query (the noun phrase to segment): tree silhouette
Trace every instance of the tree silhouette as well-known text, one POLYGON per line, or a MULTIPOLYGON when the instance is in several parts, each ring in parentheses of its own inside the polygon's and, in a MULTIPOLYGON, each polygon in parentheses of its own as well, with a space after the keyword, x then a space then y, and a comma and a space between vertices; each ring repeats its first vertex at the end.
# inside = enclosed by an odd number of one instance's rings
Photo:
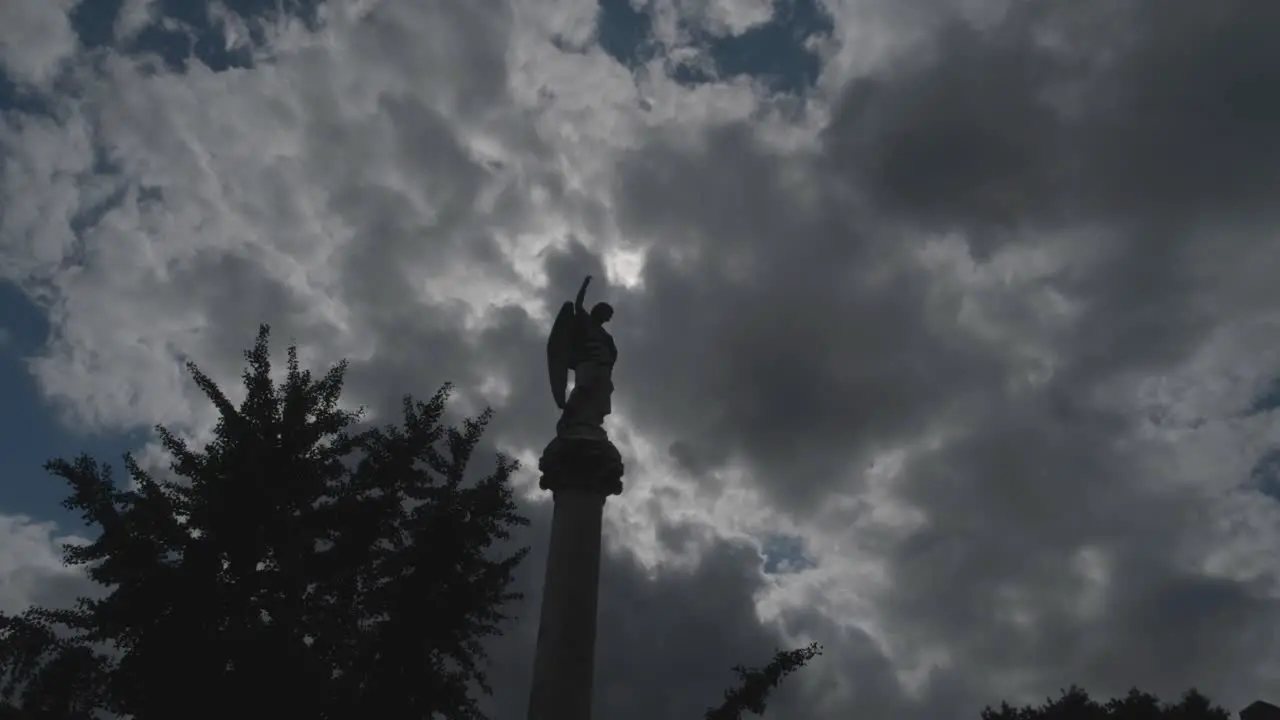
POLYGON ((779 650, 764 668, 749 668, 735 665, 732 669, 739 678, 739 684, 725 693, 722 705, 706 710, 705 720, 739 720, 746 711, 763 716, 769 695, 786 676, 806 665, 808 661, 822 653, 822 647, 815 642, 806 647, 787 651, 779 650))
POLYGON ((451 387, 446 384, 426 403, 404 398, 402 424, 355 431, 361 414, 338 408, 346 364, 340 363, 317 380, 299 366, 295 347, 288 348, 288 373, 280 386, 272 381, 267 326, 261 327, 243 376, 246 397, 237 409, 195 364, 188 364, 194 380, 220 413, 212 441, 199 451, 163 427, 156 430, 172 460, 172 478, 154 478, 128 455, 123 459, 132 488, 117 488, 110 467, 87 457, 49 462, 45 469, 68 482, 71 492, 63 504, 100 532, 91 544, 64 547, 65 562, 83 567, 104 594, 79 600, 73 609, 32 608, 16 617, 0 616, 0 717, 83 718, 123 715, 142 720, 263 714, 311 718, 482 718, 472 688, 488 694, 482 639, 501 632, 507 602, 521 597, 506 590, 527 549, 504 553, 493 546, 528 521, 517 512, 508 480, 518 464, 501 454, 489 475, 470 481, 465 471, 490 417, 489 410, 455 428, 441 424, 451 387))
POLYGON ((1163 703, 1154 695, 1133 689, 1124 697, 1100 703, 1090 698, 1086 691, 1073 685, 1056 699, 1047 699, 1043 705, 1018 707, 1003 702, 999 709, 988 707, 981 713, 982 720, 1230 720, 1230 713, 1223 708, 1213 705, 1208 698, 1194 689, 1187 691, 1177 703, 1163 703))

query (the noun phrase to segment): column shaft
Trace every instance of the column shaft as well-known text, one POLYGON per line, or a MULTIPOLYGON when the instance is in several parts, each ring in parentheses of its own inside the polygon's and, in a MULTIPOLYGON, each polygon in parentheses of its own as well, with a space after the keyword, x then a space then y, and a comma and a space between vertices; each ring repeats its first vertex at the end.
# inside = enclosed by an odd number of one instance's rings
POLYGON ((576 489, 555 491, 550 543, 547 561, 528 720, 590 720, 600 564, 602 513, 605 496, 599 493, 576 489))

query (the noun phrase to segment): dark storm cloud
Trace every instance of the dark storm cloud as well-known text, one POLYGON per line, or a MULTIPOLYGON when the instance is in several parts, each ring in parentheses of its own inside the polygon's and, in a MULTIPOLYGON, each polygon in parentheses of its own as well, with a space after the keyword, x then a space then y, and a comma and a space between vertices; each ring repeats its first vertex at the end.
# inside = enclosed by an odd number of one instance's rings
POLYGON ((1271 150, 1268 94, 1236 102, 1244 119, 1221 107, 1221 88, 1247 87, 1280 65, 1262 60, 1264 27, 1280 14, 1232 2, 1214 11, 1213 34, 1194 8, 1139 3, 1121 17, 1132 23, 1093 38, 1072 36, 1097 27, 1080 16, 1116 20, 1103 3, 1074 7, 1069 18, 1042 4, 1018 3, 1001 25, 984 30, 949 24, 924 62, 846 87, 818 158, 771 156, 739 125, 711 130, 693 153, 682 143, 647 148, 624 161, 617 195, 625 227, 659 243, 646 271, 644 298, 631 323, 619 325, 638 364, 653 369, 634 401, 649 422, 672 423, 668 400, 679 400, 686 420, 674 422, 677 435, 709 435, 690 444, 739 444, 758 460, 805 445, 842 449, 920 429, 963 397, 986 396, 1004 376, 1003 348, 984 346, 956 325, 956 309, 928 274, 901 260, 911 243, 905 229, 962 232, 976 260, 1038 232, 1084 227, 1104 233, 1089 265, 1044 281, 1082 304, 1086 316, 1062 342, 1063 377, 1052 392, 1068 395, 1123 371, 1160 369, 1185 357, 1215 320, 1202 314, 1205 295, 1225 279, 1195 266, 1211 219, 1231 224, 1248 198, 1253 213, 1269 213, 1266 191, 1280 159, 1271 150), (1043 46, 1049 31, 1065 34, 1071 53, 1043 46), (1248 129, 1258 136, 1253 155, 1242 154, 1248 129), (1246 55, 1264 67, 1248 72, 1235 55, 1246 55), (1054 109, 1053 96, 1069 95, 1071 107, 1054 109), (1224 60, 1219 49, 1236 45, 1236 54, 1224 60))
POLYGON ((1156 223, 1166 230, 1171 223, 1230 218, 1265 210, 1280 179, 1280 143, 1272 130, 1280 116, 1280 102, 1270 90, 1280 78, 1273 33, 1280 24, 1280 10, 1268 5, 1234 0, 1220 3, 1016 3, 998 26, 981 29, 955 22, 945 25, 932 52, 887 76, 858 81, 848 87, 828 133, 827 158, 834 172, 852 173, 881 209, 944 228, 980 229, 997 238, 1016 223, 1061 224, 1082 220, 1156 223))
POLYGON ((852 200, 841 196, 836 185, 788 187, 787 176, 813 170, 794 159, 764 154, 741 128, 713 132, 703 152, 692 154, 678 147, 650 149, 626 162, 619 197, 626 226, 658 242, 645 270, 643 295, 626 322, 619 320, 619 342, 631 350, 619 386, 638 420, 681 443, 682 452, 696 454, 743 453, 755 462, 788 502, 812 503, 845 478, 846 462, 918 432, 1002 379, 1004 360, 957 328, 951 299, 933 291, 929 274, 902 260, 893 237, 879 237, 852 200))
MULTIPOLYGON (((1163 580, 1175 555, 1200 538, 1196 500, 1174 492, 1163 493, 1131 481, 1140 471, 1123 452, 1120 419, 1094 413, 1062 414, 1029 403, 997 399, 961 438, 909 464, 897 492, 926 514, 927 524, 892 550, 888 561, 893 585, 884 605, 891 622, 910 641, 927 645, 943 639, 962 654, 977 672, 1015 671, 1039 673, 1044 682, 1083 681, 1077 674, 1108 653, 1125 658, 1153 641, 1151 625, 1117 620, 1140 595, 1166 601, 1151 584, 1163 580), (1080 553, 1093 549, 1111 564, 1112 579, 1102 611, 1103 621, 1075 616, 1074 606, 1087 591, 1087 579, 1078 568, 1080 553), (1029 629, 1014 620, 1017 611, 1032 612, 1037 621, 1029 629)), ((1126 677, 1090 674, 1089 679, 1107 686, 1132 682, 1126 677)), ((1214 638, 1205 634, 1196 650, 1212 655, 1214 638)))
MULTIPOLYGON (((1156 370, 1179 360, 1202 339, 1213 319, 1203 315, 1206 299, 1234 268, 1214 268, 1207 255, 1231 256, 1232 232, 1266 233, 1277 219, 1271 199, 1280 184, 1280 145, 1272 129, 1280 118, 1280 104, 1270 90, 1280 79, 1280 58, 1271 39, 1280 25, 1280 11, 1255 3, 1135 3, 1016 4, 1003 23, 986 31, 952 25, 941 34, 932 60, 889 77, 851 84, 827 133, 827 159, 833 173, 849 175, 876 208, 924 229, 962 231, 978 259, 1033 232, 1083 226, 1105 229, 1105 256, 1089 275, 1052 279, 1067 296, 1087 300, 1086 314, 1072 343, 1073 372, 1082 384, 1125 370, 1156 370)), ((1253 302, 1278 300, 1274 294, 1253 302)))
POLYGON ((732 664, 762 665, 770 658, 779 642, 772 631, 761 626, 755 612, 753 595, 764 586, 758 553, 752 548, 721 542, 710 546, 695 570, 664 569, 652 579, 634 560, 619 559, 607 565, 602 576, 601 608, 605 608, 599 633, 595 713, 601 717, 695 717, 721 700, 721 691, 733 684, 732 664))
POLYGON ((625 230, 658 243, 620 341, 643 371, 618 384, 642 428, 676 439, 671 453, 691 467, 732 452, 748 459, 765 491, 795 510, 857 482, 850 474, 874 451, 945 426, 951 431, 939 448, 910 462, 894 493, 922 513, 926 523, 889 553, 892 587, 879 602, 893 631, 924 648, 941 643, 951 649, 956 665, 935 674, 936 692, 960 682, 967 698, 997 703, 987 692, 1001 672, 1019 672, 1050 689, 1072 682, 1094 682, 1101 692, 1122 691, 1134 681, 1171 694, 1194 684, 1236 694, 1265 681, 1259 659, 1274 648, 1255 635, 1274 624, 1276 606, 1252 586, 1187 574, 1207 541, 1202 498, 1177 487, 1151 486, 1134 448, 1135 419, 1098 403, 1115 380, 1163 373, 1185 361, 1223 321, 1280 307, 1275 288, 1236 282, 1274 240, 1280 149, 1277 139, 1280 11, 1258 3, 1087 2, 1070 4, 1017 3, 997 25, 980 29, 948 21, 926 53, 844 88, 820 152, 808 157, 773 155, 738 125, 707 131, 693 150, 686 139, 660 141, 623 161, 617 197, 625 230), (945 285, 906 259, 922 234, 947 232, 964 238, 976 263, 1047 233, 1076 232, 1081 238, 1076 263, 1039 281, 1077 303, 1079 318, 1047 338, 1057 357, 1054 375, 1035 390, 1011 390, 1009 349, 966 331, 945 285), (1090 548, 1108 558, 1113 574, 1098 617, 1079 616, 1069 605, 1085 583, 1070 568, 1090 548), (1015 622, 1010 597, 1024 598, 1031 624, 1015 622))
MULTIPOLYGON (((1280 184, 1280 147, 1272 130, 1280 116, 1280 104, 1269 90, 1280 78, 1280 60, 1270 39, 1280 24, 1280 14, 1269 6, 1238 3, 1140 3, 1120 4, 1018 4, 1001 25, 984 31, 953 25, 943 32, 931 60, 891 78, 855 82, 847 91, 828 134, 826 161, 850 176, 876 207, 923 229, 964 232, 978 259, 1031 233, 1083 225, 1106 228, 1106 256, 1091 275, 1052 280, 1070 297, 1087 299, 1086 314, 1072 343, 1073 368, 1082 383, 1124 370, 1154 370, 1179 360, 1208 332, 1203 281, 1212 268, 1201 267, 1208 243, 1230 244, 1228 232, 1245 228, 1260 232, 1277 220, 1270 199, 1280 184)), ((1227 280, 1219 274, 1207 278, 1213 284, 1227 280)))
POLYGON ((1273 40, 1280 25, 1280 7, 1236 0, 1220 3, 1138 3, 1131 19, 1135 37, 1119 46, 1120 62, 1102 76, 1095 117, 1085 119, 1085 158, 1097 164, 1088 170, 1087 201, 1117 215, 1173 216, 1185 222, 1247 221, 1260 212, 1274 221, 1273 198, 1280 181, 1280 140, 1273 131, 1280 119, 1280 100, 1272 90, 1280 80, 1280 53, 1273 40))
POLYGON ((1065 213, 1070 150, 1062 146, 1063 120, 1050 104, 1052 84, 1062 82, 1063 61, 1040 50, 1022 24, 982 30, 958 23, 945 26, 926 60, 907 60, 904 67, 852 83, 843 93, 826 134, 821 171, 852 179, 879 212, 905 217, 912 222, 941 231, 977 228, 985 231, 978 243, 989 243, 986 233, 1006 236, 1010 226, 1027 217, 1047 218, 1065 213))

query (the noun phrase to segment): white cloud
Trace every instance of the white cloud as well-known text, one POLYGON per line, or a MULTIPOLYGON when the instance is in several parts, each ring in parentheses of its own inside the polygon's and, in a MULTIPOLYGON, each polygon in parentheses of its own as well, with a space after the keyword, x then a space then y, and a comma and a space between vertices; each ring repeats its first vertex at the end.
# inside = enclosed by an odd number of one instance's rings
POLYGON ((69 21, 68 12, 78 4, 78 0, 12 0, 0 6, 0 68, 16 82, 38 86, 46 85, 57 74, 62 63, 71 57, 77 49, 78 41, 69 21))
POLYGON ((86 541, 82 538, 58 534, 54 523, 36 521, 28 517, 0 514, 0 612, 17 613, 35 603, 64 605, 75 598, 78 593, 86 593, 91 586, 79 570, 67 568, 61 562, 63 544, 78 544, 86 541))

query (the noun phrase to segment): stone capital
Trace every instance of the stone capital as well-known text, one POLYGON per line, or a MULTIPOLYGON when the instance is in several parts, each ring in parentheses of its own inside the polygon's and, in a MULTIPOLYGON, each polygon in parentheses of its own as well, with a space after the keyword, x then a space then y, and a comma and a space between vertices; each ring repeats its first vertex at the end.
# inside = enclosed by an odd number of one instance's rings
POLYGON ((621 494, 624 467, 619 450, 607 439, 585 438, 569 438, 557 436, 546 446, 539 460, 541 475, 540 488, 554 492, 579 492, 599 495, 602 500, 610 495, 621 494))

